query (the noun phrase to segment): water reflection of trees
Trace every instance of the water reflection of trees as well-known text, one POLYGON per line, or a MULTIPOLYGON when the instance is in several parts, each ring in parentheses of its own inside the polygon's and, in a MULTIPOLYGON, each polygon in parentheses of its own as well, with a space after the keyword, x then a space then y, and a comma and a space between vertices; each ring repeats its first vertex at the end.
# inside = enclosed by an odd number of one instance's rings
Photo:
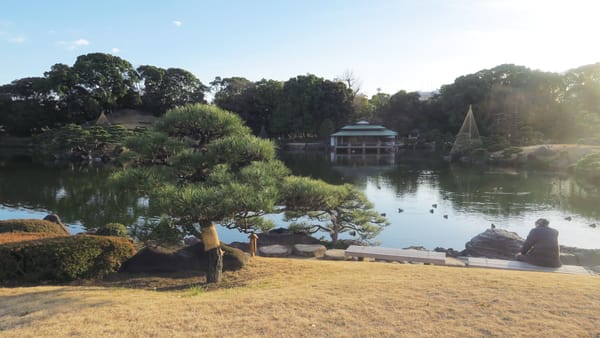
MULTIPOLYGON (((507 216, 518 215, 530 210, 560 210, 567 214, 579 215, 593 219, 599 219, 600 192, 590 190, 569 176, 551 173, 520 171, 508 169, 470 167, 461 165, 453 165, 437 160, 437 156, 426 154, 399 154, 396 165, 332 164, 326 152, 284 154, 280 156, 295 174, 322 179, 332 184, 351 183, 363 188, 369 183, 392 190, 399 196, 414 195, 423 184, 440 192, 440 199, 447 199, 457 211, 507 216)), ((115 221, 130 225, 143 216, 155 216, 160 214, 152 210, 152 206, 138 205, 138 196, 122 191, 116 191, 107 184, 108 170, 90 167, 80 168, 51 168, 35 165, 30 162, 11 161, 0 162, 0 204, 15 207, 46 210, 58 214, 67 223, 81 222, 85 227, 93 227, 115 221)))
POLYGON ((587 217, 594 218, 598 217, 596 206, 600 204, 600 195, 592 194, 585 190, 572 177, 552 173, 517 171, 510 169, 501 169, 471 168, 459 165, 451 165, 447 171, 441 171, 439 179, 440 189, 454 205, 456 209, 493 215, 518 215, 533 209, 539 210, 541 205, 551 209, 557 209, 569 213, 575 213, 587 217))
POLYGON ((387 181, 389 185, 399 197, 408 194, 415 194, 420 186, 425 184, 434 188, 438 186, 439 172, 447 166, 447 163, 441 160, 441 155, 429 152, 422 153, 420 152, 403 152, 398 155, 397 164, 394 170, 386 172, 383 176, 387 181))
MULTIPOLYGON (((532 210, 537 211, 541 209, 560 210, 567 214, 576 214, 597 220, 600 216, 597 206, 600 202, 600 193, 583 185, 570 176, 563 174, 548 172, 538 172, 505 168, 494 168, 452 164, 442 161, 435 154, 403 153, 398 156, 396 165, 367 166, 363 165, 329 165, 345 178, 351 178, 351 182, 364 187, 368 179, 376 185, 393 190, 397 196, 412 195, 416 194, 420 187, 425 185, 438 191, 440 200, 449 200, 457 211, 481 213, 493 216, 516 216, 532 210)), ((307 161, 309 167, 311 162, 307 161)))
POLYGON ((277 155, 292 171, 294 175, 303 176, 308 176, 317 179, 321 179, 332 184, 337 184, 350 183, 351 180, 336 172, 330 162, 328 153, 324 152, 282 152, 277 155))
POLYGON ((138 197, 125 191, 117 191, 107 184, 108 170, 93 167, 75 168, 53 168, 43 167, 27 162, 17 162, 11 161, 0 167, 0 203, 13 207, 21 207, 31 209, 43 209, 59 215, 64 222, 69 223, 79 222, 86 228, 95 227, 112 222, 117 222, 129 225, 135 222, 140 216, 144 216, 150 213, 146 205, 138 205, 138 197))

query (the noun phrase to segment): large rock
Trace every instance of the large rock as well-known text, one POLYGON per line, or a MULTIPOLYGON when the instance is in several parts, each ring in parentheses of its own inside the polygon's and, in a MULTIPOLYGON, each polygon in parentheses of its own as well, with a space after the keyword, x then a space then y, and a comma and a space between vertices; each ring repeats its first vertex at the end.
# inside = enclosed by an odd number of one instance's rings
POLYGON ((42 219, 48 221, 58 224, 63 225, 64 225, 60 218, 57 214, 49 214, 42 219))
POLYGON ((465 250, 460 254, 466 256, 483 257, 501 259, 514 259, 514 257, 520 250, 524 241, 517 233, 507 231, 503 229, 487 229, 486 231, 476 236, 465 244, 465 250))
POLYGON ((295 244, 293 247, 293 252, 295 255, 307 257, 323 257, 327 249, 324 245, 318 244, 295 244))
POLYGON ((61 225, 66 232, 69 233, 71 233, 70 232, 67 226, 61 221, 60 217, 56 214, 50 214, 46 216, 42 219, 44 220, 61 225))
MULTIPOLYGON (((173 252, 166 251, 158 248, 148 247, 141 250, 135 255, 123 263, 119 271, 133 273, 169 273, 181 271, 207 271, 208 263, 208 259, 205 253, 203 243, 201 242, 188 246, 173 252)), ((224 251, 223 262, 223 270, 237 270, 243 267, 246 261, 246 257, 244 253, 237 249, 222 245, 224 251)))

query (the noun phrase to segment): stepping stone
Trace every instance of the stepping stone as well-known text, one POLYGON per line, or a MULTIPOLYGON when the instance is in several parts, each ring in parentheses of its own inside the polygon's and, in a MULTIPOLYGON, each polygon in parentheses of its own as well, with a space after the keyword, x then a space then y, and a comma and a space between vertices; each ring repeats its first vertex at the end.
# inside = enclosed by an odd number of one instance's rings
POLYGON ((325 246, 320 244, 295 244, 293 247, 293 251, 295 255, 307 257, 323 257, 327 250, 325 246))
POLYGON ((277 244, 274 245, 262 246, 258 249, 260 256, 271 257, 285 257, 289 256, 292 252, 292 248, 290 246, 286 246, 277 244))
POLYGON ((328 251, 327 249, 323 258, 325 259, 332 260, 346 260, 345 254, 345 250, 341 249, 329 249, 328 251))

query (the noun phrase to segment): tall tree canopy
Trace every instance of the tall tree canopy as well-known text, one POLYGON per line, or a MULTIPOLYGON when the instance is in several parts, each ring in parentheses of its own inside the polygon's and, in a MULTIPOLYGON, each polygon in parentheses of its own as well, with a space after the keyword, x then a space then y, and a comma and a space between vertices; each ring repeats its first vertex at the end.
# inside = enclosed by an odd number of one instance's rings
POLYGON ((128 61, 119 57, 102 53, 92 53, 79 56, 73 65, 55 64, 42 77, 18 79, 9 84, 0 87, 0 124, 10 133, 21 135, 34 134, 46 129, 58 127, 71 123, 79 124, 96 119, 102 111, 106 113, 123 108, 142 108, 159 115, 173 107, 190 103, 205 103, 204 94, 206 87, 190 72, 177 68, 164 69, 153 66, 140 66, 136 71, 128 61))
POLYGON ((129 62, 119 57, 108 54, 100 53, 93 53, 79 56, 71 69, 76 75, 77 79, 74 86, 96 101, 99 107, 106 111, 110 111, 118 106, 119 101, 128 95, 135 95, 138 78, 138 74, 129 62))
POLYGON ((263 79, 254 83, 244 78, 237 77, 229 78, 223 78, 217 77, 211 84, 215 93, 213 103, 224 109, 237 113, 253 131, 256 135, 263 134, 268 135, 272 133, 271 123, 274 111, 277 107, 280 101, 280 96, 283 84, 278 81, 263 79))
POLYGON ((17 79, 9 84, 0 87, 0 125, 5 127, 7 131, 17 135, 27 135, 33 132, 39 132, 51 126, 58 118, 55 113, 56 109, 56 103, 49 82, 46 78, 38 77, 17 79))
POLYGON ((273 114, 272 129, 274 133, 284 136, 299 136, 306 137, 318 135, 320 126, 328 120, 332 121, 336 127, 340 127, 347 123, 352 114, 352 110, 354 94, 344 83, 331 81, 310 74, 303 76, 298 76, 285 82, 281 93, 280 102, 273 114))
POLYGON ((192 103, 206 103, 204 96, 206 88, 196 76, 186 70, 175 68, 164 69, 149 65, 139 66, 137 70, 142 80, 142 102, 143 106, 146 110, 158 115, 164 114, 167 110, 175 107, 192 103))

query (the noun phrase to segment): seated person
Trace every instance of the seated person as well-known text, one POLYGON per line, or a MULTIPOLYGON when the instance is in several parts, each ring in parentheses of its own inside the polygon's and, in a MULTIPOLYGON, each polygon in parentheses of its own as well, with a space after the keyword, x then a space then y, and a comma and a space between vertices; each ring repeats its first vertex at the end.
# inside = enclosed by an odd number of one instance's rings
POLYGON ((521 251, 516 256, 517 260, 540 266, 551 267, 559 267, 562 265, 560 261, 560 251, 558 241, 558 231, 549 227, 549 221, 540 217, 535 223, 535 228, 532 229, 523 244, 521 251))

